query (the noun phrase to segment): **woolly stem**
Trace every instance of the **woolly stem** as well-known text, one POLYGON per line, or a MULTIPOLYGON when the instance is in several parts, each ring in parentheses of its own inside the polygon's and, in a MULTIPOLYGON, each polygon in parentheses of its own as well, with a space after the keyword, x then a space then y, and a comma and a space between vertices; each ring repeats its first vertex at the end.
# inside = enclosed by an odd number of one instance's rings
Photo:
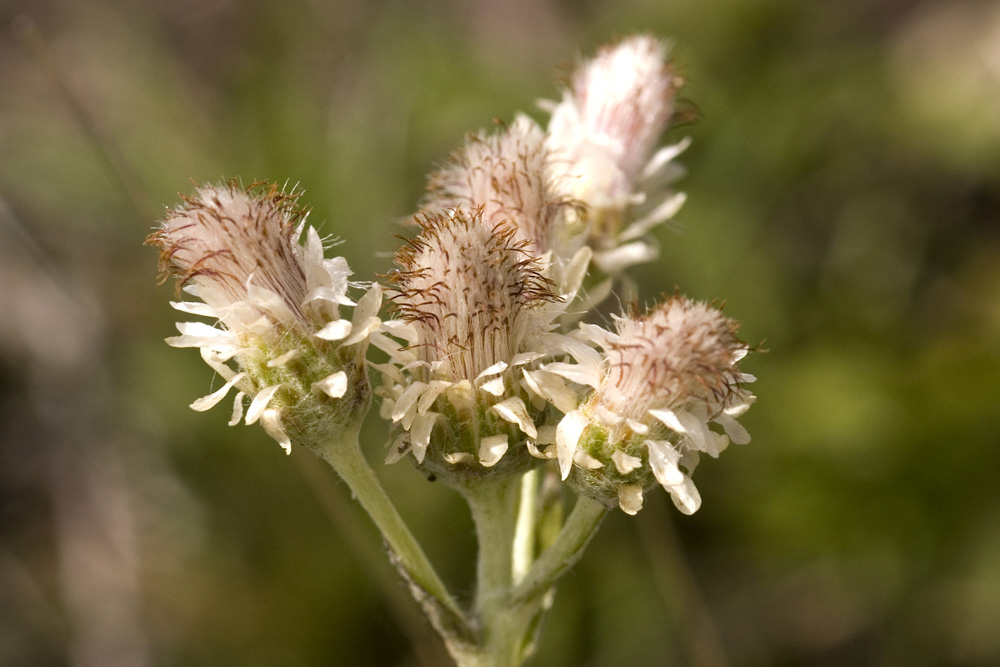
POLYGON ((354 497, 370 516, 384 537, 394 564, 410 585, 411 591, 439 632, 444 638, 450 652, 458 661, 473 641, 468 621, 440 578, 365 459, 359 447, 357 430, 343 429, 339 443, 328 441, 321 446, 312 446, 313 450, 335 470, 350 488, 354 497))
POLYGON ((511 605, 532 605, 539 601, 581 557, 590 540, 596 532, 608 509, 602 504, 584 496, 580 496, 554 543, 542 553, 532 566, 523 580, 511 593, 510 600, 511 605))

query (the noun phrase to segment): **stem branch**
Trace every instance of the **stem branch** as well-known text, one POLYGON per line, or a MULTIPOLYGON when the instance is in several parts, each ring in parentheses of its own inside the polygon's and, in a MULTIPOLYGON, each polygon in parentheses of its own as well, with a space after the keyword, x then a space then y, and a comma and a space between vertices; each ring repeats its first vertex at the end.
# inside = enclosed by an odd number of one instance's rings
POLYGON ((455 649, 454 639, 464 643, 471 641, 472 634, 465 616, 447 589, 402 518, 360 450, 357 430, 345 429, 340 442, 328 442, 321 445, 313 445, 312 449, 332 467, 348 485, 354 496, 370 516, 384 537, 395 563, 399 565, 413 587, 418 588, 412 592, 449 644, 449 649, 455 649))
POLYGON ((513 605, 530 605, 541 598, 581 557, 588 543, 595 533, 607 511, 603 504, 584 496, 580 496, 554 543, 542 553, 532 566, 525 578, 512 592, 511 601, 513 605))

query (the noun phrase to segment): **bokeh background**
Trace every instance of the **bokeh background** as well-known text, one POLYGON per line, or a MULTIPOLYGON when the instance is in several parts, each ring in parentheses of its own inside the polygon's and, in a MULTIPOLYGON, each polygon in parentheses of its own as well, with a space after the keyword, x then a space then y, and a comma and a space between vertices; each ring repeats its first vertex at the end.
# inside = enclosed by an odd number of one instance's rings
MULTIPOLYGON (((754 441, 698 468, 703 509, 682 517, 659 492, 636 519, 614 513, 558 592, 537 665, 1000 665, 1000 3, 957 0, 716 0, 423 0, 174 0, 1 0, 0 5, 0 664, 77 667, 399 665, 443 665, 440 645, 386 565, 377 538, 342 486, 303 449, 288 457, 258 428, 226 427, 226 409, 196 414, 186 406, 211 388, 212 376, 193 351, 169 349, 161 340, 173 333, 172 286, 157 286, 156 253, 141 243, 159 216, 197 183, 238 176, 299 183, 323 232, 337 236, 360 280, 384 272, 429 171, 471 132, 523 110, 541 119, 534 100, 554 97, 567 64, 613 38, 642 30, 670 39, 695 121, 672 130, 667 141, 692 136, 683 188, 690 196, 673 229, 658 230, 662 260, 636 272, 643 301, 678 287, 694 298, 722 298, 748 340, 769 350, 745 361, 760 399, 744 419, 754 441)), ((468 594, 474 548, 471 524, 457 496, 402 463, 377 469, 449 583, 468 594)), ((384 426, 371 422, 364 445, 375 464, 383 457, 384 426)))

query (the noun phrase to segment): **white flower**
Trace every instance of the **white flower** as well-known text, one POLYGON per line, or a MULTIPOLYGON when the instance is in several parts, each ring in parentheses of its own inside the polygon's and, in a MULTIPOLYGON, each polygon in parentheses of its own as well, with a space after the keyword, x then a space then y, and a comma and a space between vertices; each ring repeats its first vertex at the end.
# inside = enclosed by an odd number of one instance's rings
POLYGON ((470 212, 482 206, 482 221, 492 227, 505 222, 513 229, 515 241, 526 243, 526 249, 538 257, 549 251, 558 217, 567 202, 552 181, 544 134, 535 122, 525 116, 519 116, 513 124, 496 134, 481 133, 470 136, 462 150, 453 155, 450 163, 430 177, 428 187, 429 194, 422 207, 425 212, 433 214, 446 214, 451 210, 462 208, 470 212))
POLYGON ((440 456, 450 463, 469 463, 477 460, 484 467, 494 466, 517 441, 528 440, 535 453, 545 406, 524 382, 524 374, 537 367, 540 358, 562 352, 570 338, 551 332, 564 304, 539 269, 538 262, 515 237, 515 230, 506 223, 491 225, 484 221, 482 208, 472 212, 457 207, 446 214, 427 213, 416 218, 422 233, 397 252, 398 271, 392 274, 391 296, 399 318, 385 323, 381 334, 372 337, 373 344, 389 353, 392 363, 378 366, 384 377, 382 414, 405 430, 388 457, 392 462, 411 450, 419 463, 424 461, 435 425, 455 434, 456 441, 449 443, 440 456))
POLYGON ((550 363, 543 370, 589 388, 583 401, 560 421, 555 438, 561 476, 567 479, 575 462, 594 460, 606 469, 599 475, 590 475, 584 482, 609 486, 617 493, 622 509, 633 514, 642 504, 641 465, 670 493, 679 510, 689 514, 697 510, 701 500, 690 476, 701 452, 717 457, 731 441, 742 445, 751 439, 737 419, 755 399, 743 386, 755 378, 739 371, 737 364, 749 349, 736 335, 738 324, 709 305, 674 296, 642 317, 617 317, 615 333, 590 325, 581 325, 581 335, 605 351, 599 362, 589 355, 578 355, 576 364, 550 363), (710 422, 720 425, 725 434, 709 429, 710 422))
POLYGON ((222 400, 232 387, 237 389, 231 425, 242 419, 244 397, 252 398, 244 418, 247 425, 258 421, 289 452, 290 439, 282 416, 286 408, 299 408, 305 397, 338 399, 347 393, 349 377, 355 382, 369 334, 379 326, 380 289, 376 284, 358 303, 351 321, 340 319, 338 307, 356 305, 347 295, 350 270, 344 258, 325 259, 322 241, 313 226, 305 227, 306 212, 296 207, 298 195, 281 192, 274 185, 257 184, 245 189, 232 182, 219 186, 203 186, 179 207, 169 212, 147 242, 161 247, 161 269, 168 275, 176 275, 185 291, 201 300, 171 302, 178 311, 218 320, 217 327, 197 321, 177 323, 181 335, 166 340, 173 347, 199 347, 203 358, 226 382, 215 392, 192 403, 192 409, 207 410, 222 400), (305 244, 298 242, 304 231, 305 244))
POLYGON ((462 150, 453 155, 449 165, 431 175, 422 211, 432 215, 447 215, 458 207, 470 212, 482 208, 482 221, 492 228, 504 222, 513 231, 513 240, 538 259, 541 271, 552 281, 555 290, 568 301, 572 300, 584 278, 592 255, 591 250, 584 246, 586 231, 573 208, 580 205, 567 196, 565 187, 556 182, 544 133, 533 120, 521 114, 510 126, 495 134, 480 133, 469 138, 462 150))
POLYGON ((544 101, 543 106, 551 112, 546 143, 553 157, 553 167, 563 172, 559 180, 567 189, 567 195, 586 204, 595 263, 606 273, 616 273, 633 264, 654 260, 658 250, 645 236, 651 229, 673 216, 683 203, 685 195, 671 192, 667 186, 683 173, 672 160, 688 146, 686 141, 653 152, 672 116, 678 80, 667 60, 667 46, 650 36, 633 36, 614 46, 602 49, 594 58, 578 66, 572 77, 572 85, 558 104, 544 101))

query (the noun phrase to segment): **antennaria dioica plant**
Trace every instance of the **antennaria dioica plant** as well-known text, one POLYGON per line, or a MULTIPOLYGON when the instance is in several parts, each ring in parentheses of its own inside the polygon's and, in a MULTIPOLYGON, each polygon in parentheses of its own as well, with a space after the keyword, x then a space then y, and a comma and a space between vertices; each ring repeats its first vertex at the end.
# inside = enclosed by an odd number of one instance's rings
POLYGON ((459 665, 520 666, 532 653, 558 581, 582 555, 605 514, 615 508, 636 515, 648 490, 662 485, 682 513, 694 513, 702 502, 691 476, 702 452, 716 458, 731 443, 746 444, 750 437, 737 420, 755 399, 746 387, 754 378, 737 367, 750 348, 737 337, 738 324, 710 305, 675 294, 641 312, 633 306, 604 329, 587 318, 610 295, 629 291, 628 268, 658 256, 650 231, 675 215, 685 197, 672 189, 686 142, 656 147, 672 120, 678 83, 663 43, 649 36, 635 36, 601 50, 593 59, 579 63, 560 101, 545 103, 547 127, 523 115, 497 130, 473 135, 429 181, 427 193, 412 221, 415 234, 395 253, 396 268, 380 282, 355 283, 344 257, 326 258, 324 243, 299 204, 300 195, 266 183, 205 185, 167 214, 148 241, 161 249, 161 269, 195 299, 171 304, 180 311, 216 321, 180 323, 169 345, 195 348, 226 383, 190 407, 206 411, 235 391, 230 425, 259 423, 288 452, 293 445, 310 448, 339 474, 382 533, 393 563, 459 665), (363 456, 358 435, 374 396, 391 428, 387 464, 404 458, 454 488, 470 506, 479 545, 474 599, 460 600, 445 586, 363 456), (554 539, 539 538, 545 478, 573 489, 576 500, 554 539), (382 364, 367 359, 370 345, 384 352, 382 364))

